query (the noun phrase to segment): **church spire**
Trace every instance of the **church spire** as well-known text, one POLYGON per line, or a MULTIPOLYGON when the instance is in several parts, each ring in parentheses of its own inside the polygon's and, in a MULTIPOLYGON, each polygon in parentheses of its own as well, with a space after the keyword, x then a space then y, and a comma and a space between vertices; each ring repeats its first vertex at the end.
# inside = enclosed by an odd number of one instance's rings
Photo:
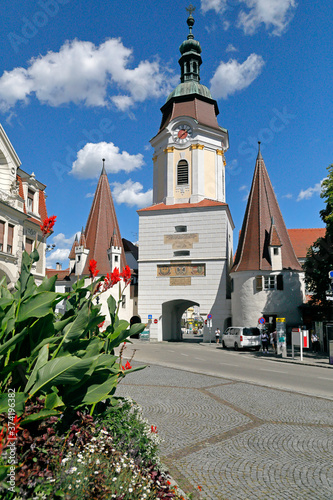
POLYGON ((189 12, 189 16, 187 22, 189 29, 189 33, 186 40, 182 43, 179 49, 182 57, 178 60, 181 67, 181 82, 183 83, 189 81, 200 81, 200 65, 202 64, 202 60, 200 55, 202 50, 199 42, 195 40, 192 31, 193 26, 195 22, 192 13, 196 9, 191 5, 185 9, 189 12))

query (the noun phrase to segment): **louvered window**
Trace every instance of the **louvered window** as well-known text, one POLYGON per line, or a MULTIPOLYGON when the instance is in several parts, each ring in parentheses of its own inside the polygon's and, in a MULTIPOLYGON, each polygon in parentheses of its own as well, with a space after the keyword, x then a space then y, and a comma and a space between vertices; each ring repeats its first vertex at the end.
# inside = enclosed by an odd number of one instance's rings
POLYGON ((256 291, 262 291, 263 289, 263 276, 259 275, 257 276, 256 277, 256 291))
POLYGON ((189 179, 188 164, 186 160, 180 160, 177 167, 177 185, 185 185, 189 184, 189 179))
POLYGON ((0 222, 0 251, 3 251, 4 247, 4 237, 5 223, 1 221, 0 222))
POLYGON ((12 253, 13 251, 13 242, 14 226, 9 224, 8 227, 7 245, 7 253, 12 253))

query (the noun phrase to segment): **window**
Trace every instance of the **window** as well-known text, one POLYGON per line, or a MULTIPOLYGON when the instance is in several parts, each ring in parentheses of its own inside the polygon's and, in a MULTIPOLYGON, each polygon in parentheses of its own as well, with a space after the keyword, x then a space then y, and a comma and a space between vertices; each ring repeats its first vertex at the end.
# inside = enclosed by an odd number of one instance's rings
POLYGON ((0 222, 0 251, 3 251, 4 247, 4 235, 5 223, 1 221, 0 222))
POLYGON ((175 257, 184 256, 188 256, 190 255, 190 251, 186 250, 178 250, 180 251, 175 251, 174 254, 175 257))
POLYGON ((8 225, 8 230, 7 247, 7 253, 12 253, 13 249, 13 240, 14 226, 9 224, 8 225))
POLYGON ((177 185, 188 185, 189 183, 189 179, 188 164, 186 160, 180 160, 177 167, 177 185))
POLYGON ((33 240, 32 240, 28 238, 26 238, 25 248, 26 252, 30 255, 32 251, 33 244, 33 240))
POLYGON ((122 308, 125 308, 126 306, 126 296, 124 295, 122 295, 122 308))
POLYGON ((264 276, 264 290, 276 289, 275 288, 275 276, 264 276))
POLYGON ((65 293, 70 293, 71 291, 71 287, 65 287, 65 293))
POLYGON ((27 207, 28 211, 33 212, 34 202, 34 192, 30 190, 28 190, 27 207))
POLYGON ((178 232, 187 232, 187 226, 181 225, 177 226, 175 226, 175 231, 178 232))
POLYGON ((278 247, 274 247, 273 251, 274 249, 274 255, 279 255, 279 248, 278 247))
POLYGON ((283 285, 283 275, 273 275, 271 276, 256 276, 256 291, 267 290, 272 290, 276 289, 279 290, 283 290, 284 286, 283 285))
POLYGON ((116 254, 115 258, 115 262, 118 262, 118 256, 116 254))

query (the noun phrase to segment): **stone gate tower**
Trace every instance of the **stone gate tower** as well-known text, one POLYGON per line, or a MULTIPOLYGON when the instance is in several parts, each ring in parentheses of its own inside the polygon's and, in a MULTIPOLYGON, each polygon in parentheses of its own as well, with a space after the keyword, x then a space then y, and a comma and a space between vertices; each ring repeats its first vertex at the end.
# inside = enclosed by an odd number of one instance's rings
MULTIPOLYGON (((194 19, 191 12, 187 20, 189 34, 180 47, 181 82, 170 95, 162 108, 162 119, 158 134, 150 141, 154 150, 153 205, 138 211, 139 218, 139 313, 143 322, 148 322, 151 315, 150 336, 151 340, 179 340, 181 336, 180 319, 185 310, 192 305, 199 305, 201 317, 211 313, 213 318, 212 333, 218 327, 223 330, 231 317, 231 305, 229 281, 229 270, 232 263, 233 240, 232 231, 234 227, 225 194, 225 152, 229 146, 228 131, 218 125, 218 107, 208 88, 200 83, 201 46, 192 33, 194 19)), ((204 335, 207 340, 210 331, 206 328, 204 335)))

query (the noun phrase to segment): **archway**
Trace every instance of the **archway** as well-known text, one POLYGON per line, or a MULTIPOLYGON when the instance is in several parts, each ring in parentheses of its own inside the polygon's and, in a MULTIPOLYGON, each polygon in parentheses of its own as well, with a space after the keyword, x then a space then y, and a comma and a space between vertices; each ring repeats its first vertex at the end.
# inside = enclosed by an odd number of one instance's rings
POLYGON ((196 302, 190 300, 180 299, 174 299, 176 300, 169 301, 162 304, 162 341, 182 341, 181 319, 184 312, 191 306, 199 306, 200 304, 196 302))

